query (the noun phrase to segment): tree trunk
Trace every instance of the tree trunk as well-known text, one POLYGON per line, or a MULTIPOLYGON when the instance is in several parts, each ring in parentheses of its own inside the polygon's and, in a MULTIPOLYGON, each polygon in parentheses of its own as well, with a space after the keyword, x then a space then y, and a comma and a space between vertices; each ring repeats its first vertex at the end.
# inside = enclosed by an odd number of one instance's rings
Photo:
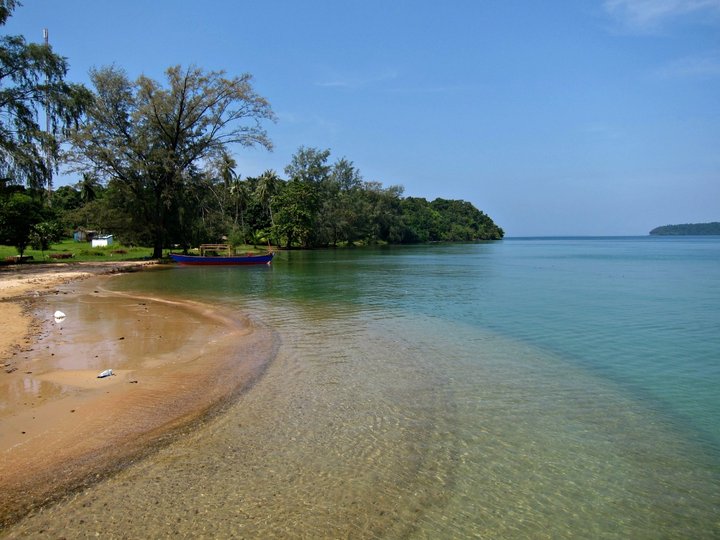
POLYGON ((158 186, 155 190, 155 209, 156 215, 154 220, 155 224, 153 237, 153 259, 161 259, 164 245, 164 241, 166 229, 166 214, 162 200, 162 189, 158 186))
POLYGON ((152 259, 161 259, 162 257, 163 243, 161 235, 157 235, 154 241, 154 245, 152 259))

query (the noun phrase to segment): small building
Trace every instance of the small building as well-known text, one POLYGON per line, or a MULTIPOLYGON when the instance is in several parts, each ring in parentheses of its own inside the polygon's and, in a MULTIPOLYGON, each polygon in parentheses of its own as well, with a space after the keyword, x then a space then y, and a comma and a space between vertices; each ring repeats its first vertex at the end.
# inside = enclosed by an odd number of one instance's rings
POLYGON ((113 241, 113 235, 103 235, 94 237, 91 241, 91 245, 94 249, 94 247, 106 247, 112 245, 113 241))
POLYGON ((81 227, 74 231, 73 237, 75 242, 83 242, 87 241, 90 242, 97 235, 97 231, 93 230, 87 230, 81 227))

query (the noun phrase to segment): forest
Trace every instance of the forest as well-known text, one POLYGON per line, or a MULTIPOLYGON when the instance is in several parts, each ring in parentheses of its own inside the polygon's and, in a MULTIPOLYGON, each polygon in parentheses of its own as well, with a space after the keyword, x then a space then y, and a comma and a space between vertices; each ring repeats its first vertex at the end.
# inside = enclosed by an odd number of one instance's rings
POLYGON ((670 236, 695 235, 720 235, 720 222, 711 222, 709 223, 679 224, 675 225, 668 225, 657 227, 650 231, 649 235, 670 236))
MULTIPOLYGON (((281 175, 270 169, 255 177, 242 177, 232 154, 246 147, 273 148, 266 126, 277 120, 268 100, 256 93, 250 73, 231 77, 222 71, 208 71, 198 67, 170 66, 161 82, 142 76, 133 80, 116 65, 91 70, 91 88, 67 82, 68 60, 54 52, 50 46, 27 43, 22 36, 2 36, 0 44, 0 243, 15 246, 21 256, 27 245, 47 246, 82 229, 112 234, 125 245, 153 246, 153 257, 160 258, 165 248, 186 249, 205 243, 270 245, 288 248, 490 240, 502 239, 504 231, 468 201, 405 197, 403 187, 364 179, 354 163, 345 157, 331 160, 331 150, 300 146, 281 175), (59 173, 79 179, 74 185, 52 186, 59 173)), ((13 0, 0 0, 0 25, 4 25, 18 4, 13 0)))

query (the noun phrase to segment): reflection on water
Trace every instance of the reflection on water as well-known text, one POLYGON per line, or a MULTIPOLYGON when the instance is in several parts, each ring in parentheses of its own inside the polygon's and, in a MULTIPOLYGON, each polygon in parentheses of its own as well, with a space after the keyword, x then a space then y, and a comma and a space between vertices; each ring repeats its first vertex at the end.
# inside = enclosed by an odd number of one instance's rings
MULTIPOLYGON (((519 306, 500 306, 494 299, 504 286, 507 299, 513 298, 511 284, 497 283, 488 289, 459 262, 435 266, 425 261, 435 281, 422 277, 423 252, 385 253, 386 259, 348 255, 306 256, 296 263, 279 260, 274 268, 238 274, 224 270, 192 273, 179 269, 125 278, 114 287, 163 289, 166 294, 203 297, 253 313, 279 332, 281 343, 277 358, 257 385, 222 414, 148 458, 99 485, 16 526, 10 535, 37 535, 41 531, 72 536, 100 534, 121 537, 160 536, 354 538, 577 538, 711 538, 719 536, 720 465, 713 443, 703 444, 702 431, 678 421, 682 413, 668 413, 668 404, 653 399, 650 387, 633 394, 634 374, 626 373, 632 385, 610 369, 587 365, 607 352, 589 352, 575 363, 545 342, 509 338, 507 329, 486 330, 483 320, 508 318, 519 306)), ((474 260, 482 279, 495 279, 519 260, 498 257, 498 247, 479 248, 474 260)), ((524 295, 532 311, 546 291, 529 291, 524 295)), ((608 346, 627 352, 630 336, 608 346)), ((575 332, 573 343, 562 346, 579 351, 582 332, 575 332)), ((571 291, 577 283, 562 282, 571 291)))

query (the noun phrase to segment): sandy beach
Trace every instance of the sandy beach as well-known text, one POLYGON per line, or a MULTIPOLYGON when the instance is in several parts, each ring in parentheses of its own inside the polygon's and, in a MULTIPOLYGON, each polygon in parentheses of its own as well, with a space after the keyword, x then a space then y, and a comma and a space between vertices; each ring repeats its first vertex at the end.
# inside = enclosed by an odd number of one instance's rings
POLYGON ((222 408, 223 404, 257 379, 277 349, 271 332, 256 321, 203 304, 113 293, 102 286, 111 275, 143 268, 153 263, 123 262, 15 267, 0 269, 0 299, 4 321, 0 342, 0 456, 0 527, 12 523, 27 513, 101 479, 169 441, 172 436, 222 408), (98 379, 98 373, 112 368, 113 376, 98 379), (56 320, 52 315, 60 309, 66 316, 56 320))
POLYGON ((154 261, 142 262, 129 261, 131 262, 55 264, 39 265, 14 265, 0 268, 0 302, 2 302, 3 322, 3 331, 0 335, 0 361, 6 361, 11 355, 30 343, 31 331, 33 319, 24 313, 30 300, 51 291, 58 286, 74 281, 82 280, 94 276, 136 270, 155 263, 154 261))

